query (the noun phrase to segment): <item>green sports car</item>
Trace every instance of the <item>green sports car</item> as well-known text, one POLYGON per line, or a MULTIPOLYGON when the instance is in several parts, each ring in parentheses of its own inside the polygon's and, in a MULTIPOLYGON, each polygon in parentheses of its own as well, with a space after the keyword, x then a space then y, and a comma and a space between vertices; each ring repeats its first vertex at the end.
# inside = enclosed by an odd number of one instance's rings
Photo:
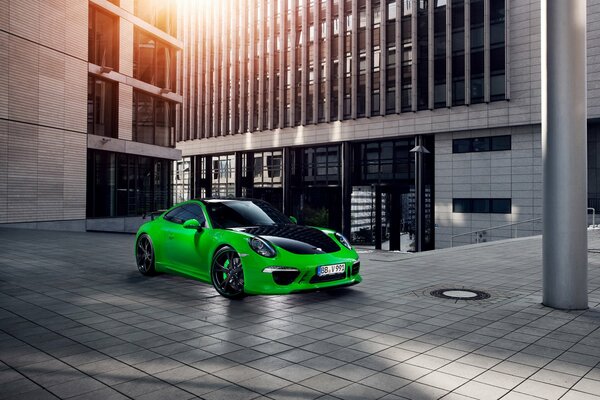
POLYGON ((145 275, 151 275, 157 272, 173 273, 212 283, 214 287, 221 295, 231 298, 241 297, 246 294, 285 294, 302 291, 352 285, 363 280, 359 274, 360 264, 357 253, 343 235, 332 230, 298 225, 266 202, 253 199, 206 199, 202 200, 192 200, 176 205, 140 227, 136 237, 135 252, 138 270, 145 275))

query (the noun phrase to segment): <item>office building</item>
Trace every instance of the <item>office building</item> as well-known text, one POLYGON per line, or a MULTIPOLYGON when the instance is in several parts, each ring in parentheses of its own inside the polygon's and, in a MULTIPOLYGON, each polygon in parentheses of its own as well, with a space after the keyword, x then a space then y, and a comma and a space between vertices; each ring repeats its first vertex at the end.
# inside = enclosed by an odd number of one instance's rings
MULTIPOLYGON (((177 147, 182 150, 186 167, 190 172, 179 196, 250 196, 266 199, 304 223, 329 226, 344 232, 354 243, 399 250, 430 249, 459 244, 541 232, 541 136, 540 2, 536 0, 254 0, 207 3, 201 9, 192 7, 184 15, 183 105, 177 147), (502 225, 511 225, 501 229, 486 229, 502 225)), ((596 146, 600 129, 595 121, 600 117, 600 1, 588 1, 588 65, 589 169, 590 205, 598 205, 596 146)))
POLYGON ((0 223, 15 226, 59 229, 131 231, 137 228, 144 212, 167 207, 172 201, 171 188, 173 160, 181 159, 181 152, 175 148, 176 118, 182 99, 177 87, 178 72, 177 63, 181 56, 182 42, 177 39, 177 2, 158 0, 68 0, 60 2, 10 0, 2 2, 0 13, 0 138, 0 223))

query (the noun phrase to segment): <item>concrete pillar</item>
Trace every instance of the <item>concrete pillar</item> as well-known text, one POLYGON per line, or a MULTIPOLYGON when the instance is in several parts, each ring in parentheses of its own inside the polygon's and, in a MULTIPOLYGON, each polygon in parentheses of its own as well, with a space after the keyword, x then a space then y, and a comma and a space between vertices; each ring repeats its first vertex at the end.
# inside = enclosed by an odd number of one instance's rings
POLYGON ((542 0, 542 133, 543 181, 543 304, 558 309, 588 309, 587 282, 587 173, 586 138, 587 134, 586 119, 587 106, 586 95, 586 0, 542 0))

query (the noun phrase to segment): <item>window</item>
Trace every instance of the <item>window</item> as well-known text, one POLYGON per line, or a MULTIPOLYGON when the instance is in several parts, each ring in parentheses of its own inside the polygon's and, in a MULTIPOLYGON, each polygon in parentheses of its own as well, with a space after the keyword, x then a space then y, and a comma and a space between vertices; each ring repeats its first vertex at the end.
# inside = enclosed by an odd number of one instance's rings
POLYGON ((504 136, 480 137, 476 138, 456 139, 453 140, 453 153, 483 152, 484 151, 498 151, 511 150, 511 135, 502 135, 504 136))
POLYGON ((134 141, 168 147, 174 147, 174 142, 175 120, 174 116, 176 107, 174 103, 147 94, 140 91, 134 90, 133 103, 133 127, 134 141))
POLYGON ((176 66, 175 59, 176 51, 168 45, 149 34, 141 30, 136 28, 134 34, 134 58, 133 73, 135 78, 147 83, 163 88, 175 90, 176 76, 176 66))
POLYGON ((471 0, 470 11, 470 36, 471 66, 470 87, 471 91, 470 95, 472 104, 484 102, 484 13, 484 0, 471 0))
POLYGON ((434 107, 438 108, 446 106, 446 8, 445 1, 443 2, 438 0, 436 3, 436 7, 434 10, 434 92, 434 107))
POLYGON ((141 156, 94 150, 88 150, 87 168, 88 172, 87 187, 87 218, 121 217, 128 216, 140 216, 144 213, 168 208, 172 199, 170 191, 171 161, 141 156))
POLYGON ((488 137, 483 137, 479 138, 475 138, 471 140, 472 151, 475 152, 490 151, 490 138, 488 137))
POLYGON ((315 147, 299 149, 292 152, 292 171, 293 179, 308 185, 338 185, 340 182, 340 173, 341 167, 340 150, 340 146, 323 146, 321 147, 315 147))
POLYGON ((417 35, 416 39, 417 51, 417 109, 422 110, 427 109, 429 105, 428 76, 429 76, 428 49, 428 40, 429 22, 427 2, 423 1, 419 1, 417 11, 417 35))
POLYGON ((493 151, 511 150, 511 136, 509 135, 504 135, 502 136, 497 136, 491 137, 491 146, 490 150, 493 151))
POLYGON ((511 214, 511 199, 463 199, 459 198, 457 199, 453 199, 453 213, 481 213, 504 214, 511 214))
POLYGON ((165 220, 180 224, 182 224, 186 221, 192 219, 196 219, 202 227, 205 221, 205 217, 202 209, 200 205, 192 203, 187 203, 175 208, 167 213, 164 217, 165 220))
POLYGON ((235 155, 232 154, 228 155, 212 156, 212 197, 231 197, 235 196, 235 155))
POLYGON ((394 0, 390 1, 388 0, 388 10, 387 16, 388 20, 395 20, 396 18, 396 1, 394 0))
POLYGON ((281 150, 271 151, 254 153, 253 157, 254 161, 253 165, 254 187, 281 187, 282 183, 283 167, 282 159, 284 158, 281 150))
POLYGON ((414 146, 414 139, 399 139, 400 140, 362 143, 355 148, 355 160, 360 160, 359 165, 354 167, 360 169, 360 173, 355 169, 356 173, 363 184, 382 182, 405 182, 414 180, 414 158, 410 151, 414 146))
POLYGON ((490 71, 491 75, 490 80, 490 100, 502 100, 505 96, 505 7, 504 0, 495 0, 490 3, 490 71))
POLYGON ((452 106, 463 105, 465 101, 465 49, 464 0, 452 0, 452 56, 452 106))
POLYGON ((454 139, 453 142, 453 153, 466 153, 471 151, 471 139, 454 139))
POLYGON ((103 12, 91 6, 89 10, 88 37, 88 44, 89 62, 101 66, 108 67, 118 71, 118 57, 119 29, 118 18, 103 12))
POLYGON ((113 82, 97 78, 93 76, 88 76, 88 97, 87 120, 87 133, 89 134, 117 138, 117 85, 113 82))
POLYGON ((134 7, 135 15, 138 17, 162 30, 172 36, 177 36, 177 27, 176 23, 177 19, 177 7, 176 0, 135 0, 134 7))
POLYGON ((191 199, 191 192, 192 170, 193 166, 191 157, 182 157, 182 159, 173 162, 173 201, 174 205, 191 199))

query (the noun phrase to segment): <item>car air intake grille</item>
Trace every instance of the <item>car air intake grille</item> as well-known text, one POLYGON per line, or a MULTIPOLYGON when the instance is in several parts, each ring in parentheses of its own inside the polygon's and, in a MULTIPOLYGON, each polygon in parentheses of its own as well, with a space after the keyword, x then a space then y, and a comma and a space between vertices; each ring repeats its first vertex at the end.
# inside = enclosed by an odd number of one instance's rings
POLYGON ((285 271, 274 271, 272 274, 273 279, 276 284, 281 285, 288 285, 290 284, 299 276, 300 272, 296 270, 292 271, 287 271, 283 270, 285 271))
POLYGON ((360 269, 360 262, 355 262, 352 267, 352 275, 355 275, 359 273, 360 269))
POLYGON ((306 243, 316 248, 320 248, 325 253, 339 252, 340 248, 329 236, 317 229, 303 226, 288 224, 290 225, 278 225, 264 226, 245 228, 244 231, 250 234, 260 236, 266 236, 281 237, 306 243))
POLYGON ((320 277, 315 274, 312 279, 311 277, 310 283, 316 283, 333 281, 346 278, 346 274, 345 273, 341 273, 339 274, 331 275, 327 275, 320 277))

